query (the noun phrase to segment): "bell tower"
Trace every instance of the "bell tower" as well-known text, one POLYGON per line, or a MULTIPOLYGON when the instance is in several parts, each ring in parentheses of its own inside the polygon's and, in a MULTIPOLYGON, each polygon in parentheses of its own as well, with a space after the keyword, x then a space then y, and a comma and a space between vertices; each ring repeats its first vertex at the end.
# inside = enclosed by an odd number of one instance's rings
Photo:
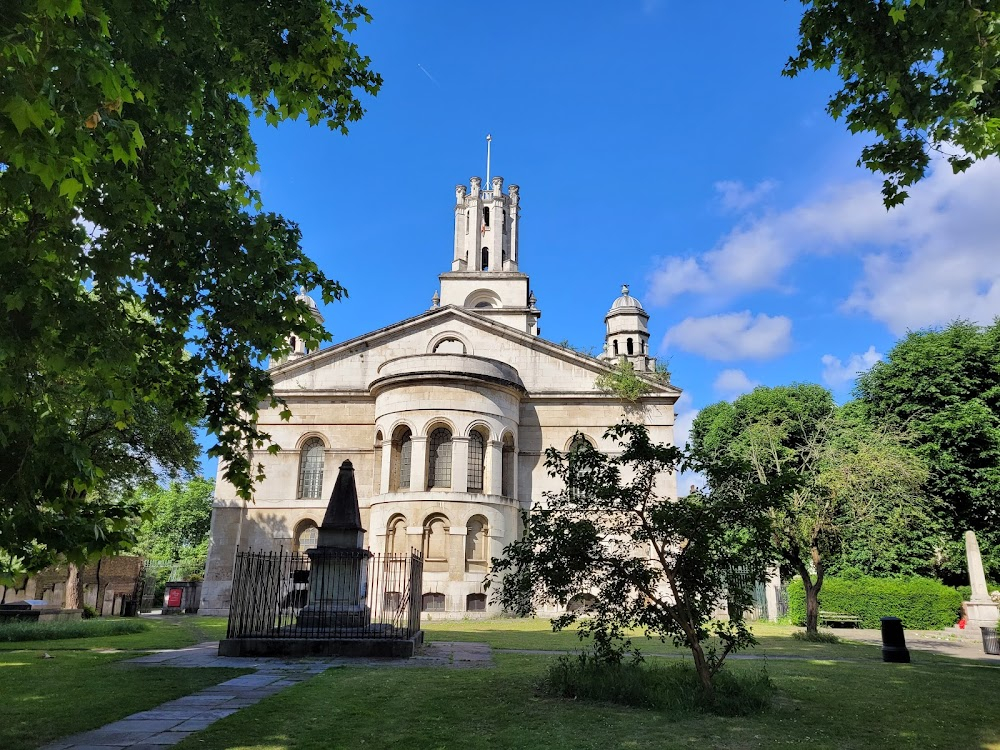
POLYGON ((498 176, 493 177, 490 185, 484 188, 480 177, 473 176, 469 186, 459 185, 455 187, 455 228, 453 254, 450 271, 440 275, 440 304, 460 306, 523 331, 537 335, 540 331, 536 322, 541 315, 529 286, 528 276, 519 271, 519 222, 520 200, 519 186, 513 184, 504 192, 504 179, 498 176))
POLYGON ((631 362, 636 372, 655 372, 656 359, 649 356, 649 337, 648 324, 649 316, 643 308, 639 300, 630 295, 629 287, 626 283, 621 289, 621 296, 614 301, 611 308, 605 317, 606 327, 605 347, 601 358, 610 362, 618 362, 621 358, 631 362))

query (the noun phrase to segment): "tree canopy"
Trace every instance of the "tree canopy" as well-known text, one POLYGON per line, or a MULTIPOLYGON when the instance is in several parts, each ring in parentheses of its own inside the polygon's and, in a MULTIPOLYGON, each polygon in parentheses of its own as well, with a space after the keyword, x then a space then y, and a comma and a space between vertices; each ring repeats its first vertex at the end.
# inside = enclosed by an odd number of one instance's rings
POLYGON ((857 380, 857 395, 870 411, 871 418, 894 430, 906 430, 914 436, 915 448, 930 468, 926 492, 936 500, 935 516, 950 544, 945 545, 941 564, 946 574, 962 574, 966 568, 962 534, 970 528, 983 536, 984 563, 994 575, 1000 574, 1000 535, 995 531, 1000 525, 1000 320, 985 328, 960 320, 943 329, 911 332, 891 349, 885 358, 857 380))
POLYGON ((815 633, 818 623, 818 595, 831 560, 837 558, 841 542, 859 527, 870 528, 879 517, 903 517, 902 528, 923 513, 922 486, 927 474, 923 463, 896 433, 874 427, 865 420, 862 410, 836 407, 830 392, 818 385, 800 384, 770 388, 760 387, 730 403, 722 401, 701 411, 691 426, 691 451, 698 457, 712 495, 753 498, 766 487, 774 488, 768 510, 772 543, 777 559, 802 578, 807 594, 807 629, 815 633))
POLYGON ((192 477, 184 481, 175 480, 165 486, 152 485, 142 488, 135 498, 142 512, 142 521, 137 533, 134 551, 146 558, 177 563, 189 573, 203 573, 207 555, 214 490, 214 481, 199 477, 192 477))
POLYGON ((863 148, 859 163, 885 175, 882 194, 887 208, 901 203, 908 197, 907 189, 925 176, 933 152, 944 153, 955 172, 963 171, 977 160, 1000 154, 1000 2, 993 0, 801 0, 806 7, 800 26, 800 39, 796 55, 789 59, 783 74, 794 77, 807 68, 836 69, 843 87, 830 98, 827 109, 834 118, 843 118, 851 132, 873 133, 876 142, 863 148))
MULTIPOLYGON (((748 581, 762 581, 768 556, 759 538, 763 516, 744 497, 691 495, 674 501, 662 484, 683 458, 678 448, 652 442, 645 427, 623 421, 605 434, 622 448, 619 455, 606 455, 581 439, 568 454, 548 448, 545 466, 565 485, 562 491, 546 494, 546 501, 524 514, 525 534, 506 548, 501 559, 493 559, 490 583, 497 586, 496 598, 505 609, 521 615, 531 614, 539 604, 555 601, 564 604, 574 595, 593 592, 597 601, 579 625, 580 635, 593 637, 596 659, 616 662, 632 645, 626 634, 632 628, 690 650, 703 687, 710 695, 713 679, 728 654, 755 643, 742 618, 750 602, 750 591, 732 584, 737 569, 748 581), (714 607, 725 597, 733 604, 728 622, 713 621, 714 607), (721 649, 710 644, 710 635, 720 638, 721 649)), ((557 630, 576 621, 579 613, 570 611, 552 622, 557 630)))
MULTIPOLYGON (((117 470, 96 447, 91 414, 101 413, 100 432, 127 431, 151 408, 179 435, 201 418, 218 442, 211 450, 242 497, 249 496, 256 472, 250 455, 271 441, 256 425, 258 404, 278 405, 265 364, 266 356, 287 351, 285 337, 293 330, 312 348, 327 335, 296 294, 300 287, 317 290, 327 303, 345 293, 301 251, 299 227, 280 215, 265 212, 248 177, 259 169, 249 123, 257 116, 272 125, 299 117, 344 133, 364 112, 359 96, 378 92, 381 80, 348 35, 370 17, 364 7, 337 0, 277 0, 270 3, 173 0, 142 4, 115 0, 12 0, 0 4, 0 263, 0 498, 5 508, 20 508, 27 519, 36 505, 49 504, 44 528, 56 529, 74 518, 88 498, 117 470)), ((20 526, 17 539, 27 545, 43 528, 20 526)))

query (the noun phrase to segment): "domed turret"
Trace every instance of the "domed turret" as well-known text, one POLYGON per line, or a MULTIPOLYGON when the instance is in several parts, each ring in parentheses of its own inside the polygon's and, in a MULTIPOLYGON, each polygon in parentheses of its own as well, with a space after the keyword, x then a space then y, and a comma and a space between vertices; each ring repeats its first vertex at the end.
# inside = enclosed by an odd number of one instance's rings
MULTIPOLYGON (((291 351, 286 358, 271 358, 270 367, 274 367, 287 361, 298 357, 305 356, 309 351, 300 337, 293 332, 287 338, 291 351)), ((324 318, 320 311, 316 302, 312 297, 305 293, 304 287, 300 287, 299 293, 296 295, 295 300, 304 304, 308 307, 311 314, 319 323, 324 323, 324 318)))
POLYGON ((641 372, 651 372, 655 370, 655 359, 649 357, 648 344, 649 335, 648 328, 649 315, 645 312, 640 301, 629 294, 629 285, 623 284, 620 297, 616 298, 605 318, 606 326, 606 338, 603 359, 614 362, 624 358, 631 362, 635 370, 641 372))

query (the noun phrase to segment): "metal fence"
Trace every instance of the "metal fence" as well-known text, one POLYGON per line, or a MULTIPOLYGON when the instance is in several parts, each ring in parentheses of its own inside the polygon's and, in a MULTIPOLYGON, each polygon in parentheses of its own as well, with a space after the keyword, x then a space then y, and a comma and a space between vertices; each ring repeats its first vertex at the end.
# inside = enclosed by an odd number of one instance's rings
POLYGON ((327 551, 314 557, 282 551, 275 552, 238 551, 236 557, 227 638, 312 639, 409 639, 419 631, 423 560, 419 553, 373 554, 366 551, 327 551))

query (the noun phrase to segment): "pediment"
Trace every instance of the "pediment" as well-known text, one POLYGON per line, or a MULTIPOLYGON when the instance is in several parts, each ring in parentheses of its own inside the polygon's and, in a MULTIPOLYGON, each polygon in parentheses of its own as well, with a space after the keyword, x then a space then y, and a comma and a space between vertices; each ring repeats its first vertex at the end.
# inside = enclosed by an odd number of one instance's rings
MULTIPOLYGON (((598 393, 593 384, 595 377, 611 369, 609 364, 489 319, 460 307, 446 306, 428 311, 417 316, 284 363, 270 370, 280 395, 308 392, 361 396, 367 394, 370 384, 378 380, 385 364, 403 357, 439 353, 453 355, 463 354, 497 361, 515 369, 529 394, 562 393, 598 393)), ((651 380, 649 396, 675 400, 682 392, 676 387, 651 380)))

